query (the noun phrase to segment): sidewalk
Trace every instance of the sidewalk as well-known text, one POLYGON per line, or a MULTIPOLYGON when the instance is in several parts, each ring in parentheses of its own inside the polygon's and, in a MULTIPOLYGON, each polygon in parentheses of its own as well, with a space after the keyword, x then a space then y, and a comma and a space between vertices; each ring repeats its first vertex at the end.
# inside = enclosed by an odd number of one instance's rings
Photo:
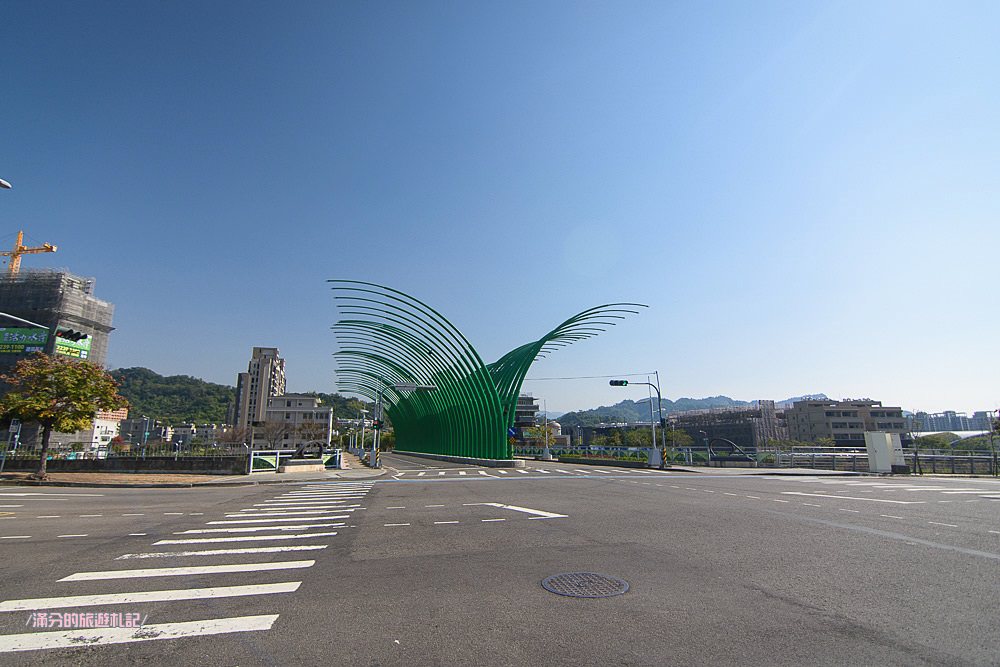
POLYGON ((185 488, 204 487, 249 486, 268 484, 289 484, 338 480, 374 479, 385 475, 387 471, 370 469, 355 456, 344 452, 342 461, 345 469, 329 470, 324 473, 273 473, 264 472, 251 475, 209 475, 193 473, 129 473, 107 472, 51 472, 45 482, 27 479, 31 472, 12 472, 0 474, 0 486, 104 487, 113 488, 185 488))
POLYGON ((669 472, 695 473, 699 474, 743 476, 775 475, 794 476, 859 476, 869 474, 860 472, 805 468, 771 468, 767 467, 747 468, 734 468, 698 466, 684 466, 672 465, 665 470, 669 472))

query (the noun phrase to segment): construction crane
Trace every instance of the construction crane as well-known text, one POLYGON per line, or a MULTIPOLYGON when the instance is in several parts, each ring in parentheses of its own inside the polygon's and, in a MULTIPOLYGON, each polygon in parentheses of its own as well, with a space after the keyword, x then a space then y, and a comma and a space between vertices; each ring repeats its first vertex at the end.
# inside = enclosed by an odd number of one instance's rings
POLYGON ((11 251, 6 251, 0 252, 0 256, 5 257, 10 257, 7 274, 9 276, 18 275, 21 261, 21 256, 25 254, 34 254, 50 252, 57 252, 57 246, 51 244, 45 243, 38 247, 28 247, 22 244, 24 235, 23 230, 19 230, 14 247, 11 251))

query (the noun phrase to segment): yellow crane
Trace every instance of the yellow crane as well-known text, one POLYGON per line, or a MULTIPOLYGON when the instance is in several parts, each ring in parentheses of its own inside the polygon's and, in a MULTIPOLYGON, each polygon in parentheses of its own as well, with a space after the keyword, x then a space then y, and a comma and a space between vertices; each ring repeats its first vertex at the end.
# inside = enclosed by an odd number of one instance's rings
POLYGON ((57 246, 51 244, 45 243, 38 247, 28 247, 23 244, 23 230, 19 230, 14 247, 9 251, 0 252, 0 256, 5 257, 10 257, 7 274, 13 276, 18 274, 20 268, 21 256, 25 254, 34 254, 50 252, 57 252, 57 246))

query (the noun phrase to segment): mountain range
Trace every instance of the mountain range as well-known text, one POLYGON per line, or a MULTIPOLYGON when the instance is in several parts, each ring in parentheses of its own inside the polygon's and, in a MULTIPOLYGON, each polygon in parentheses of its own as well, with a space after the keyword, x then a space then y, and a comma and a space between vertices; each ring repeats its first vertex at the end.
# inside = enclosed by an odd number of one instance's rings
MULTIPOLYGON (((650 409, 656 412, 655 400, 643 399, 638 401, 624 400, 612 406, 603 406, 588 410, 569 412, 559 416, 558 421, 563 427, 588 426, 600 423, 627 423, 650 420, 650 409)), ((674 401, 667 399, 662 399, 661 408, 663 413, 720 408, 756 407, 758 401, 743 401, 724 396, 702 398, 681 398, 674 401)), ((775 403, 777 409, 789 408, 793 402, 800 400, 829 400, 824 393, 792 397, 775 403)))

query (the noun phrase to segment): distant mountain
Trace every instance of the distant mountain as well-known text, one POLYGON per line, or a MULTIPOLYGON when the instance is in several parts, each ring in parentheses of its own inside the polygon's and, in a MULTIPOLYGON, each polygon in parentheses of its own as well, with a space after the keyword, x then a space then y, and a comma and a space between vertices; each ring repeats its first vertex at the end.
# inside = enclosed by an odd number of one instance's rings
MULTIPOLYGON (((602 406, 594 409, 565 413, 558 418, 562 427, 588 426, 600 423, 612 423, 649 421, 651 401, 647 398, 638 401, 626 400, 612 406, 602 406)), ((726 396, 716 396, 704 398, 681 398, 674 401, 664 398, 661 404, 663 413, 681 412, 685 411, 718 408, 755 407, 757 402, 736 400, 726 396)), ((776 403, 776 408, 782 409, 789 406, 796 400, 824 400, 828 398, 823 394, 813 394, 800 397, 794 397, 776 403)), ((652 401, 652 407, 655 414, 656 406, 652 401)))

